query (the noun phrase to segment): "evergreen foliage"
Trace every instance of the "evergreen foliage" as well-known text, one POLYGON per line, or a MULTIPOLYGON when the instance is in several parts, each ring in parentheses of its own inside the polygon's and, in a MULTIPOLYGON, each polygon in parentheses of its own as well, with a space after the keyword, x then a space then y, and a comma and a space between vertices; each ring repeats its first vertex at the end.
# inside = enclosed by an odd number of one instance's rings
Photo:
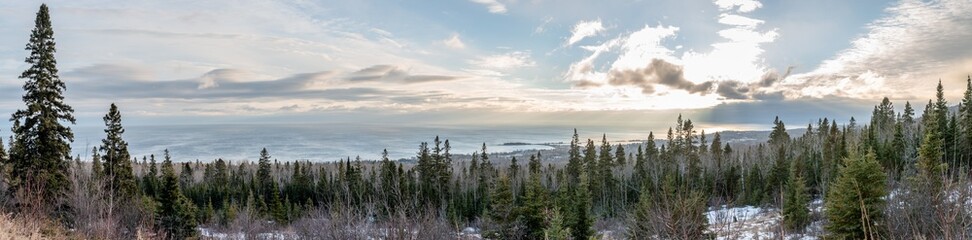
POLYGON ((196 231, 195 206, 184 196, 180 190, 179 183, 175 173, 172 161, 167 149, 164 153, 164 160, 162 166, 162 187, 158 199, 159 204, 157 224, 159 228, 168 234, 166 239, 184 239, 193 237, 197 235, 196 231))
POLYGON ((121 115, 116 105, 111 103, 109 111, 103 118, 106 126, 105 132, 107 136, 102 141, 102 145, 99 149, 103 152, 104 175, 107 179, 108 190, 120 197, 125 198, 133 197, 137 192, 137 187, 131 164, 131 157, 128 151, 128 143, 121 137, 125 131, 121 123, 121 115))
MULTIPOLYGON (((41 200, 44 207, 57 207, 58 203, 70 185, 67 177, 70 160, 70 144, 74 138, 72 129, 64 124, 74 124, 73 108, 64 102, 65 83, 59 77, 56 60, 54 55, 56 51, 49 11, 46 4, 42 4, 36 15, 35 24, 25 49, 30 52, 25 61, 29 66, 18 78, 26 80, 23 86, 25 93, 21 98, 27 107, 13 113, 10 120, 15 122, 12 128, 13 140, 10 154, 8 182, 12 192, 23 191, 37 194, 35 200, 41 200)), ((22 199, 22 204, 31 205, 33 200, 22 199)))
POLYGON ((870 151, 866 154, 862 155, 855 153, 844 159, 845 166, 839 170, 840 174, 835 181, 825 201, 826 213, 829 223, 826 227, 831 237, 837 239, 883 239, 885 229, 882 225, 884 217, 885 197, 887 193, 885 186, 886 176, 877 160, 874 153, 870 151))

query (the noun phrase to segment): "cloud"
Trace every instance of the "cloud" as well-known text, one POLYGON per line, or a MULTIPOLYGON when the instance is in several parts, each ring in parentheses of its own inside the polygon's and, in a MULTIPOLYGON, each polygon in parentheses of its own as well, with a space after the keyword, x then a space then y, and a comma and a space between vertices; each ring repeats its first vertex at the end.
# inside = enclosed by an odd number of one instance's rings
POLYGON ((762 7, 761 3, 755 0, 716 0, 715 3, 722 11, 729 11, 735 9, 740 12, 750 12, 762 7))
MULTIPOLYGON (((972 48, 966 47, 972 35, 972 2, 961 0, 943 0, 939 1, 902 1, 887 8, 883 17, 869 24, 866 33, 853 40, 850 47, 841 51, 809 72, 791 75, 784 84, 788 97, 821 97, 831 95, 859 98, 879 98, 883 96, 893 96, 915 100, 932 96, 935 87, 929 82, 941 78, 946 86, 962 86, 968 72, 972 72, 972 48)), ((961 88, 946 88, 946 97, 961 95, 961 88)))
POLYGON ((771 86, 780 81, 788 77, 792 72, 795 67, 790 65, 782 75, 775 70, 771 70, 765 73, 764 74, 758 84, 762 87, 767 87, 771 86))
POLYGON ((409 84, 414 83, 420 83, 442 81, 448 81, 462 79, 463 77, 456 76, 434 75, 409 75, 408 70, 392 65, 376 65, 359 70, 350 74, 347 79, 353 82, 380 81, 385 82, 396 82, 409 84))
POLYGON ((88 66, 82 67, 66 73, 65 76, 70 77, 80 77, 84 78, 95 77, 105 77, 115 79, 124 79, 129 80, 142 81, 150 79, 152 75, 151 71, 145 68, 134 66, 111 64, 95 64, 88 66))
POLYGON ((252 77, 246 72, 242 70, 236 69, 215 69, 205 74, 199 78, 199 82, 198 89, 204 89, 218 87, 220 82, 235 81, 233 82, 246 80, 246 78, 252 77))
POLYGON ((139 74, 132 67, 105 65, 100 65, 95 68, 89 67, 70 71, 66 73, 71 83, 72 89, 71 93, 84 97, 94 97, 111 96, 115 98, 152 99, 193 99, 209 101, 238 100, 248 100, 264 98, 304 100, 312 99, 349 100, 364 100, 363 96, 388 93, 380 88, 392 84, 411 84, 458 80, 465 77, 444 75, 410 75, 408 71, 394 65, 376 65, 346 74, 333 71, 326 71, 294 74, 286 77, 268 80, 261 80, 243 70, 233 69, 215 69, 207 72, 196 78, 176 80, 135 80, 132 76, 139 74), (95 73, 95 69, 109 69, 108 74, 100 75, 95 73), (374 83, 374 86, 359 83, 374 83))
POLYGON ((749 99, 749 96, 746 94, 750 92, 750 88, 746 86, 741 86, 740 82, 732 81, 725 82, 720 82, 716 89, 716 93, 728 99, 749 99))
POLYGON ((460 38, 458 33, 455 33, 449 38, 442 41, 443 44, 449 48, 454 49, 463 49, 465 48, 465 44, 460 38))
POLYGON ((654 84, 661 84, 675 89, 684 90, 690 93, 699 93, 703 95, 707 94, 712 87, 713 82, 706 82, 698 84, 685 79, 682 67, 659 59, 653 59, 649 65, 641 69, 630 70, 612 71, 607 82, 612 85, 633 85, 642 88, 642 92, 646 94, 651 94, 655 93, 654 84))
POLYGON ((496 70, 510 70, 518 68, 535 66, 537 63, 530 58, 530 52, 526 51, 514 51, 508 53, 486 56, 476 58, 469 61, 469 64, 475 66, 487 69, 496 70))
POLYGON ((497 0, 471 0, 469 1, 487 6, 488 9, 490 13, 502 14, 507 12, 507 9, 505 5, 497 0))
MULTIPOLYGON (((626 92, 625 87, 637 87, 641 94, 665 98, 673 90, 681 90, 688 94, 706 95, 713 92, 717 93, 711 100, 749 100, 772 99, 780 95, 780 91, 771 89, 790 75, 792 68, 782 74, 766 67, 762 56, 764 44, 772 42, 778 37, 776 29, 764 30, 760 28, 764 21, 740 15, 762 7, 758 1, 716 1, 720 11, 717 21, 726 27, 716 32, 723 40, 711 43, 711 50, 705 52, 694 49, 680 49, 680 45, 673 48, 667 46, 667 41, 676 38, 680 28, 673 26, 646 26, 629 34, 624 34, 594 46, 580 46, 592 54, 572 64, 564 77, 578 88, 606 91, 626 92), (605 56, 618 56, 613 59, 599 59, 605 56)), ((700 103, 700 108, 709 105, 700 103)), ((631 96, 625 93, 620 96, 631 96)))
POLYGON ((538 34, 543 33, 546 29, 547 25, 553 20, 553 17, 547 17, 543 19, 542 23, 535 28, 533 34, 538 34))
POLYGON ((604 31, 606 29, 602 26, 601 19, 589 21, 582 21, 577 23, 573 28, 571 32, 571 35, 567 41, 568 46, 572 45, 588 37, 593 36, 599 33, 604 31))
POLYGON ((746 17, 734 14, 727 14, 723 13, 720 17, 718 21, 719 23, 729 25, 749 27, 754 27, 763 23, 765 21, 746 17))

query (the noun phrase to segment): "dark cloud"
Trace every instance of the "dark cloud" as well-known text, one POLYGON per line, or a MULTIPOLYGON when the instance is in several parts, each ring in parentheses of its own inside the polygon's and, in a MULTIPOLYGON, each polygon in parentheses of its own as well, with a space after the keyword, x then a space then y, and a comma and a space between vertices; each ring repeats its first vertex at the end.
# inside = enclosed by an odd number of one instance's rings
POLYGON ((771 87, 784 79, 791 74, 793 68, 792 66, 787 68, 786 72, 781 75, 775 70, 772 70, 765 72, 758 82, 754 83, 744 83, 737 81, 719 81, 715 92, 726 99, 742 100, 740 99, 770 100, 782 100, 784 97, 782 92, 769 92, 762 88, 771 87))
POLYGON ((598 87, 602 85, 603 84, 598 83, 588 80, 581 80, 574 83, 574 86, 582 88, 598 87))
POLYGON ((789 76, 794 68, 794 66, 789 66, 783 75, 781 75, 775 70, 771 70, 766 72, 761 78, 759 85, 762 87, 769 87, 782 80, 789 76))
POLYGON ((409 76, 404 78, 402 82, 409 83, 418 83, 429 82, 444 81, 448 81, 462 79, 465 77, 454 76, 436 75, 416 75, 414 76, 409 76))
POLYGON ((728 99, 749 99, 748 93, 750 89, 746 86, 740 86, 741 84, 736 81, 725 81, 719 83, 717 88, 716 93, 728 99))
POLYGON ((711 89, 713 85, 712 81, 697 84, 684 78, 684 73, 682 67, 660 59, 654 59, 644 68, 631 70, 615 71, 610 71, 608 82, 609 84, 618 86, 623 85, 631 85, 641 87, 643 93, 649 94, 654 93, 654 84, 661 84, 673 88, 687 91, 692 94, 699 93, 703 95, 707 94, 711 89))
POLYGON ((397 67, 390 65, 375 65, 370 67, 359 70, 351 74, 354 75, 382 75, 386 74, 386 73, 397 69, 397 67))
POLYGON ((442 81, 448 81, 462 79, 463 77, 456 76, 434 75, 410 75, 408 71, 397 66, 391 65, 375 65, 370 67, 359 70, 350 74, 347 78, 350 81, 372 81, 395 82, 403 83, 407 84, 442 81))
MULTIPOLYGON (((757 83, 744 83, 736 80, 710 81, 699 83, 687 80, 684 75, 683 67, 660 59, 653 59, 645 68, 618 71, 613 69, 608 75, 608 84, 615 86, 636 86, 642 89, 643 94, 655 94, 655 85, 663 85, 675 89, 680 89, 692 94, 707 95, 714 88, 716 93, 726 99, 741 100, 749 99, 766 100, 782 100, 782 92, 767 92, 760 88, 771 87, 791 74, 793 67, 789 67, 782 75, 774 70, 766 71, 757 83)), ((601 86, 602 84, 586 80, 574 82, 574 86, 584 88, 601 86)))
POLYGON ((760 100, 776 101, 780 101, 785 99, 783 92, 759 92, 752 95, 753 99, 760 100))
POLYGON ((395 66, 389 65, 376 65, 366 68, 365 68, 350 74, 351 75, 347 78, 351 81, 368 81, 389 80, 393 80, 402 79, 408 76, 407 72, 395 66))
POLYGON ((294 105, 284 106, 279 108, 279 110, 284 111, 290 111, 297 110, 299 107, 300 106, 296 104, 292 104, 294 105))

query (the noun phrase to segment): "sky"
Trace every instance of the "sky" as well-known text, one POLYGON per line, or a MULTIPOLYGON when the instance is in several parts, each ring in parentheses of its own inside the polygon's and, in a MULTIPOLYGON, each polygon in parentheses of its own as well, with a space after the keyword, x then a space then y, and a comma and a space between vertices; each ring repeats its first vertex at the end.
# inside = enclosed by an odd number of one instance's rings
MULTIPOLYGON (((55 34, 59 74, 67 85, 66 102, 75 107, 79 125, 98 126, 110 103, 117 103, 129 124, 286 123, 343 123, 477 125, 610 125, 636 127, 651 122, 672 122, 679 113, 711 127, 768 125, 777 114, 791 126, 803 126, 821 117, 866 119, 873 105, 888 96, 899 109, 908 100, 920 110, 934 94, 934 83, 943 81, 948 101, 957 104, 972 68, 972 49, 966 44, 972 37, 972 2, 964 0, 918 1, 780 1, 724 0, 707 1, 657 0, 577 1, 573 0, 325 1, 215 0, 138 1, 49 1, 55 34)), ((40 1, 0 1, 0 65, 0 113, 22 108, 20 72, 26 69, 24 48, 40 1)))

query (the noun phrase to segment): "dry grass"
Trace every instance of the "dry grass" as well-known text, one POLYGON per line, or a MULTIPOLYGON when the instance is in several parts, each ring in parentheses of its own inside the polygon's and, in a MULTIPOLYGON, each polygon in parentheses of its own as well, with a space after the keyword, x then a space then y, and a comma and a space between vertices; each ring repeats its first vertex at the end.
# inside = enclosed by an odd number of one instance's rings
POLYGON ((0 214, 0 240, 12 240, 16 239, 18 240, 22 239, 26 240, 43 239, 54 239, 43 236, 41 226, 42 225, 34 221, 27 221, 22 219, 14 218, 9 214, 0 214))

